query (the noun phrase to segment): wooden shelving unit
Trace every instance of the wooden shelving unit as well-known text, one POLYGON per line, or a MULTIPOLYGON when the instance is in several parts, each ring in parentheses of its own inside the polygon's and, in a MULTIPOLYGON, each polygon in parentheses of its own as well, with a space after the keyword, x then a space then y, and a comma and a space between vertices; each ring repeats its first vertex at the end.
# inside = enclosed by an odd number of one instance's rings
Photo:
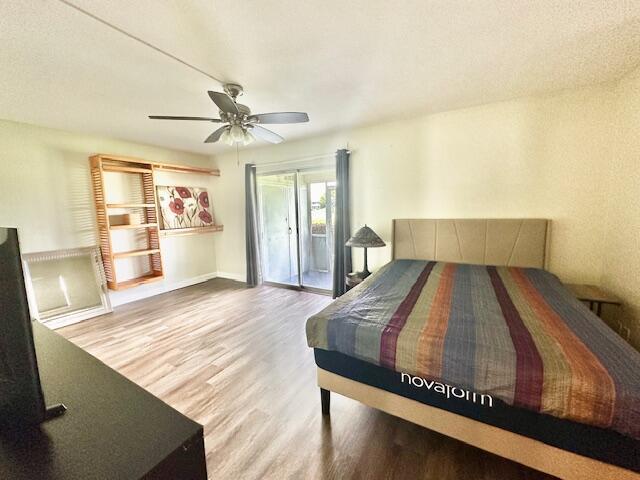
POLYGON ((135 287, 144 284, 156 281, 164 277, 160 275, 156 275, 155 273, 150 273, 150 274, 127 280, 119 282, 113 287, 109 287, 113 290, 122 290, 135 287))
POLYGON ((109 289, 120 290, 133 287, 162 279, 164 276, 160 246, 160 237, 188 235, 210 232, 218 232, 223 230, 223 225, 176 230, 160 230, 159 213, 156 201, 156 189, 153 172, 159 171, 220 176, 220 170, 181 165, 152 162, 137 158, 103 154, 90 156, 91 173, 98 224, 100 244, 105 272, 109 289), (114 172, 129 175, 141 175, 142 187, 141 197, 138 202, 126 203, 106 203, 106 197, 104 177, 105 172, 114 172), (113 252, 112 231, 137 231, 146 231, 146 248, 117 252, 113 252), (117 262, 146 256, 149 258, 150 271, 136 278, 121 280, 118 276, 117 262), (130 210, 141 212, 142 222, 138 224, 110 225, 110 210, 130 210))
POLYGON ((148 172, 153 169, 137 167, 124 166, 104 165, 103 167, 103 171, 110 172, 132 173, 137 174, 144 174, 148 173, 148 172))
POLYGON ((188 166, 178 165, 159 163, 153 163, 152 165, 155 170, 164 171, 170 171, 180 173, 190 173, 210 175, 216 176, 220 176, 220 173, 218 169, 209 169, 205 168, 188 166))
POLYGON ((140 229, 158 227, 158 223, 147 223, 146 224, 142 224, 120 225, 114 225, 110 226, 111 230, 116 230, 120 229, 124 230, 133 229, 140 229))
POLYGON ((91 173, 98 224, 101 251, 108 287, 113 290, 120 290, 159 280, 164 277, 160 245, 160 234, 155 196, 154 167, 152 163, 136 159, 104 155, 90 156, 91 173), (106 203, 106 197, 104 177, 104 172, 114 172, 141 176, 142 193, 142 203, 106 203), (114 252, 112 242, 112 231, 134 229, 146 230, 146 248, 123 252, 114 252), (131 258, 141 256, 147 256, 149 260, 150 271, 138 277, 124 280, 119 280, 116 260, 131 258), (142 223, 130 225, 110 225, 109 209, 133 209, 142 212, 142 223))
POLYGON ((108 208, 114 209, 137 208, 156 208, 156 204, 155 203, 149 204, 142 203, 138 204, 134 203, 121 203, 119 204, 106 204, 107 209, 108 208))
POLYGON ((111 163, 110 168, 118 168, 118 166, 130 169, 150 169, 183 173, 205 174, 206 175, 220 176, 220 171, 217 169, 204 168, 185 165, 171 164, 157 162, 153 162, 137 158, 103 154, 99 154, 94 156, 106 159, 111 163))
POLYGON ((160 230, 161 237, 176 236, 191 235, 212 232, 218 232, 223 231, 223 225, 212 225, 214 226, 202 227, 197 227, 180 229, 170 230, 160 230))
POLYGON ((143 249, 121 252, 114 252, 112 256, 116 259, 121 258, 127 258, 146 255, 152 255, 161 253, 158 247, 157 249, 143 249))

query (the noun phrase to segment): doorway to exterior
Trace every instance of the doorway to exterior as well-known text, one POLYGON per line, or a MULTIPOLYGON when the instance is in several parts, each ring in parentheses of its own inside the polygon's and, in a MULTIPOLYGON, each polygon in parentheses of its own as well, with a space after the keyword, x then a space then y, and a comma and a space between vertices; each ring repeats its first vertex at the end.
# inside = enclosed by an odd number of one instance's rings
POLYGON ((263 281, 277 285, 328 292, 332 290, 333 276, 333 251, 336 191, 335 169, 304 169, 257 175, 258 205, 263 281))

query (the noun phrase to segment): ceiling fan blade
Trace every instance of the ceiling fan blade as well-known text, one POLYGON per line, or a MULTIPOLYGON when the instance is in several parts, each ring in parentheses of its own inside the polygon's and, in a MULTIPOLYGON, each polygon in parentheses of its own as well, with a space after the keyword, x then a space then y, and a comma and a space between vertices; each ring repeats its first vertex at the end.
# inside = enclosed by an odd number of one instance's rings
POLYGON ((207 91, 211 99, 218 107, 222 111, 226 113, 238 114, 239 112, 237 106, 233 100, 227 94, 213 91, 207 91))
POLYGON ((228 127, 227 126, 223 126, 214 131, 211 135, 209 135, 204 142, 205 143, 214 143, 218 141, 223 133, 228 127))
POLYGON ((281 143, 285 139, 274 132, 273 132, 258 125, 250 125, 252 134, 261 139, 275 144, 281 143))
POLYGON ((275 112, 273 113, 267 113, 251 115, 248 117, 248 121, 263 124, 281 124, 302 123, 310 121, 307 113, 297 112, 275 112))
POLYGON ((198 117, 176 116, 167 116, 149 115, 150 119, 173 120, 185 120, 204 121, 208 121, 216 123, 220 123, 223 121, 220 119, 205 117, 198 117))

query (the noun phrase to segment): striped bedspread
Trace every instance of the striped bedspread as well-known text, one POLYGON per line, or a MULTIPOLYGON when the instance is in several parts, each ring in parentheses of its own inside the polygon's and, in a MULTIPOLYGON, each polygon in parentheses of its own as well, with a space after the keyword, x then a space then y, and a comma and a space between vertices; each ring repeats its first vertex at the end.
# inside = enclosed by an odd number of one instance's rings
POLYGON ((620 338, 571 294, 554 275, 540 269, 496 267, 407 260, 396 260, 386 265, 360 285, 338 299, 325 309, 307 320, 307 339, 310 347, 336 351, 383 367, 491 395, 511 405, 587 424, 611 429, 640 440, 640 354, 620 338))

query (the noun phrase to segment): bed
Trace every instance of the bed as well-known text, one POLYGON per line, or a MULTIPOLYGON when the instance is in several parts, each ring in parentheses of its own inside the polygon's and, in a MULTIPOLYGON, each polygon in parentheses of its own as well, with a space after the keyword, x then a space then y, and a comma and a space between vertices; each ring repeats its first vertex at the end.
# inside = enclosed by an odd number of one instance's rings
POLYGON ((640 355, 571 294, 555 276, 545 270, 551 222, 541 219, 418 219, 393 221, 393 261, 307 321, 307 341, 314 350, 323 414, 329 414, 330 392, 335 392, 485 450, 561 478, 640 479, 640 355))

